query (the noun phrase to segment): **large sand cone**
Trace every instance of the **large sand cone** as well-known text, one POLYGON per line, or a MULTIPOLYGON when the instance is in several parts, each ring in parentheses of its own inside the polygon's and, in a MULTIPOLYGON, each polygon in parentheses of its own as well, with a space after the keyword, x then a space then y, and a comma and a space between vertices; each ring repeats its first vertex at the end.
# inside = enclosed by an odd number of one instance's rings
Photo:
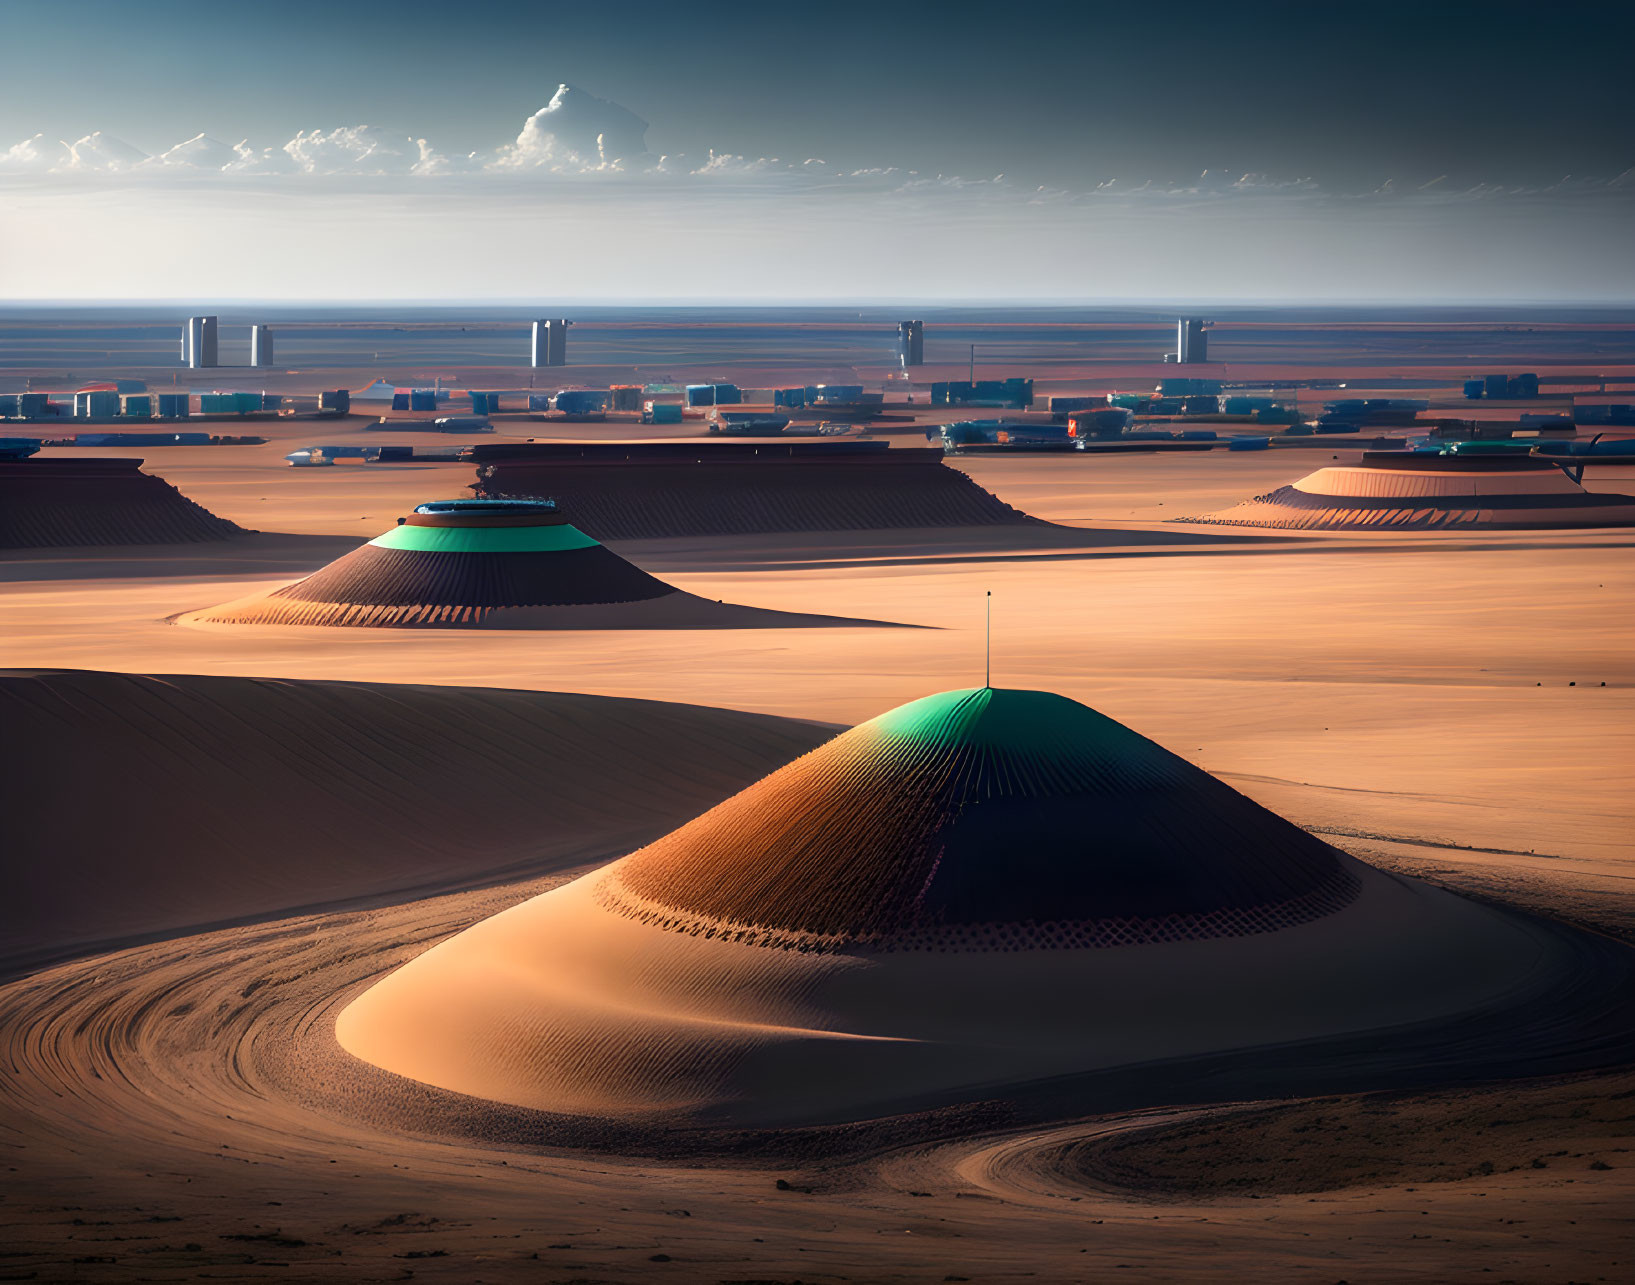
POLYGON ((634 566, 573 526, 551 501, 466 500, 423 504, 391 530, 298 582, 179 618, 189 624, 525 629, 767 626, 838 623, 830 618, 768 611, 710 601, 680 591, 634 566))
POLYGON ((224 540, 244 533, 232 522, 215 516, 158 477, 142 472, 140 458, 32 458, 0 461, 0 548, 23 548, 166 544, 224 540))
POLYGON ((1554 463, 1525 456, 1452 456, 1369 451, 1358 466, 1325 467, 1287 486, 1228 509, 1179 521, 1292 529, 1475 529, 1612 527, 1635 524, 1635 496, 1589 493, 1554 463))
POLYGON ((390 975, 342 1011, 337 1032, 346 1050, 416 1081, 520 1106, 614 1117, 769 1125, 849 1120, 991 1094, 1050 1077, 1443 1021, 1489 1005, 1518 1003, 1560 979, 1529 923, 1372 868, 1340 853, 1131 730, 1053 693, 980 689, 920 699, 839 736, 646 849, 462 932, 390 975))

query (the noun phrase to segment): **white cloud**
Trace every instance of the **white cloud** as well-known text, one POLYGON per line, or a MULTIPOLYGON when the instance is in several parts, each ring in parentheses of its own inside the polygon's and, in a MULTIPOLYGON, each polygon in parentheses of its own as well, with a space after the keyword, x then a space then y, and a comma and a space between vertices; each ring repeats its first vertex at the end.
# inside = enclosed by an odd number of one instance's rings
POLYGON ((272 148, 258 149, 251 146, 246 139, 233 146, 234 159, 222 167, 223 174, 251 176, 294 173, 298 168, 295 161, 284 148, 272 148))
POLYGON ((66 156, 66 146, 60 143, 47 140, 45 135, 38 134, 15 144, 4 152, 0 152, 0 172, 42 172, 50 170, 54 164, 66 156))
POLYGON ((647 123, 622 106, 562 83, 546 106, 528 118, 514 143, 501 149, 489 167, 501 169, 592 170, 618 168, 621 163, 647 156, 645 137, 647 123))
POLYGON ((148 159, 143 164, 162 167, 183 167, 195 170, 210 170, 223 171, 238 159, 235 149, 201 133, 148 159))
POLYGON ((1550 186, 1529 188, 1492 184, 1455 187, 1444 177, 1428 183, 1385 181, 1368 190, 1336 193, 1309 179, 1254 172, 1210 171, 1184 179, 1141 178, 1037 185, 1016 184, 1003 174, 980 178, 919 172, 888 165, 845 170, 814 157, 800 162, 710 150, 702 160, 681 155, 652 155, 646 147, 647 122, 618 104, 562 83, 545 106, 525 119, 514 141, 490 150, 450 155, 430 142, 366 124, 303 130, 278 147, 242 141, 229 148, 203 132, 153 156, 100 131, 70 143, 36 135, 0 152, 0 180, 69 189, 96 184, 256 187, 299 179, 303 193, 357 194, 413 190, 526 202, 547 190, 558 203, 650 187, 672 196, 695 191, 720 199, 773 201, 794 194, 883 199, 951 210, 1057 209, 1092 217, 1128 205, 1171 208, 1283 207, 1429 206, 1549 199, 1564 202, 1628 202, 1635 194, 1635 169, 1610 178, 1569 176, 1550 186))
POLYGON ((373 126, 361 125, 328 130, 299 131, 282 149, 303 173, 321 175, 387 175, 412 173, 423 157, 423 141, 391 136, 373 126))

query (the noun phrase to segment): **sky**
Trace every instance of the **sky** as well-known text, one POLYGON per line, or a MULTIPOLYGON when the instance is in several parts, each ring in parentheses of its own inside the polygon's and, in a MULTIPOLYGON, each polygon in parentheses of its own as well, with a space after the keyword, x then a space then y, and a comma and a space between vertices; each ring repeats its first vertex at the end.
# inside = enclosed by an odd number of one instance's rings
POLYGON ((1629 300, 1635 275, 1635 106, 1623 83, 1635 6, 1606 4, 1191 4, 695 4, 302 0, 208 7, 168 0, 0 0, 0 25, 12 54, 0 83, 0 295, 9 298, 744 300, 1629 300))

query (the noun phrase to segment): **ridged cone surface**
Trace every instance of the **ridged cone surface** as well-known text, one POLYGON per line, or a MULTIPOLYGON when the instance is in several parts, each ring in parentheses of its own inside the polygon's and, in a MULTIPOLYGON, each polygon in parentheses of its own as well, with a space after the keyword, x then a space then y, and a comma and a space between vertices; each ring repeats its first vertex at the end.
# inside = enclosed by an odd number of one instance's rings
POLYGON ((1126 727, 1064 697, 1044 692, 979 689, 926 697, 853 729, 608 870, 601 892, 610 909, 667 927, 803 949, 851 947, 990 949, 1029 945, 1081 946, 1267 931, 1333 911, 1354 891, 1332 849, 1126 727))
POLYGON ((513 608, 596 606, 646 601, 672 594, 676 591, 566 524, 539 527, 459 528, 398 527, 292 585, 200 613, 197 619, 209 623, 391 627, 478 627, 495 622, 513 608))
POLYGON ((1635 525, 1635 497, 1588 492, 1558 469, 1516 467, 1532 461, 1502 461, 1485 470, 1466 457, 1440 471, 1430 465, 1396 468, 1369 465, 1325 468, 1250 501, 1214 513, 1178 520, 1221 525, 1247 525, 1290 529, 1577 528, 1635 525))

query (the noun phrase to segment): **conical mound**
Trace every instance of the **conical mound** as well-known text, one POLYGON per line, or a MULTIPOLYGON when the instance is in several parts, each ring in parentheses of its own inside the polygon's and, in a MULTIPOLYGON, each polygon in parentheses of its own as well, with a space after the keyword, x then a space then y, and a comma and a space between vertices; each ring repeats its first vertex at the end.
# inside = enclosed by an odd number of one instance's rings
POLYGON ((244 532, 232 522, 215 516, 160 478, 141 471, 141 458, 30 458, 0 461, 0 548, 27 548, 188 543, 229 539, 244 532))
MULTIPOLYGON (((1289 1048, 1345 1040, 1369 1057, 1408 1038, 1450 1041, 1449 1065, 1474 1057, 1473 1022, 1544 1008, 1557 1031, 1570 1027, 1548 1001, 1573 983, 1565 957, 1545 927, 1379 871, 1335 851, 1127 728, 1058 695, 981 689, 921 699, 841 735, 643 850, 471 927, 380 980, 341 1011, 336 1036, 354 1056, 423 1084, 518 1107, 652 1124, 774 1126, 851 1121, 1033 1089, 1051 1078, 1119 1076, 1143 1084, 1145 1066, 1210 1084, 1207 1058, 1259 1056, 1278 1066, 1289 1048)), ((476 1117, 453 1106, 427 1123, 476 1117)), ((1097 1109, 1094 1095, 1072 1099, 1074 1114, 1097 1109)))
POLYGON ((1228 509, 1179 521, 1292 529, 1526 529, 1611 527, 1635 524, 1635 496, 1590 493, 1552 462, 1524 456, 1454 456, 1369 451, 1358 465, 1321 468, 1296 482, 1228 509))
POLYGON ((295 584, 196 614, 192 619, 204 623, 276 625, 526 627, 526 616, 532 609, 602 607, 660 599, 678 592, 620 557, 570 524, 553 503, 521 501, 453 501, 422 505, 392 529, 295 584))
POLYGON ((865 722, 610 870, 602 891, 609 907, 683 932, 712 931, 800 949, 1005 949, 1107 945, 1266 931, 1334 911, 1357 891, 1334 850, 1124 726, 1062 696, 1044 692, 979 689, 927 697, 865 722))

